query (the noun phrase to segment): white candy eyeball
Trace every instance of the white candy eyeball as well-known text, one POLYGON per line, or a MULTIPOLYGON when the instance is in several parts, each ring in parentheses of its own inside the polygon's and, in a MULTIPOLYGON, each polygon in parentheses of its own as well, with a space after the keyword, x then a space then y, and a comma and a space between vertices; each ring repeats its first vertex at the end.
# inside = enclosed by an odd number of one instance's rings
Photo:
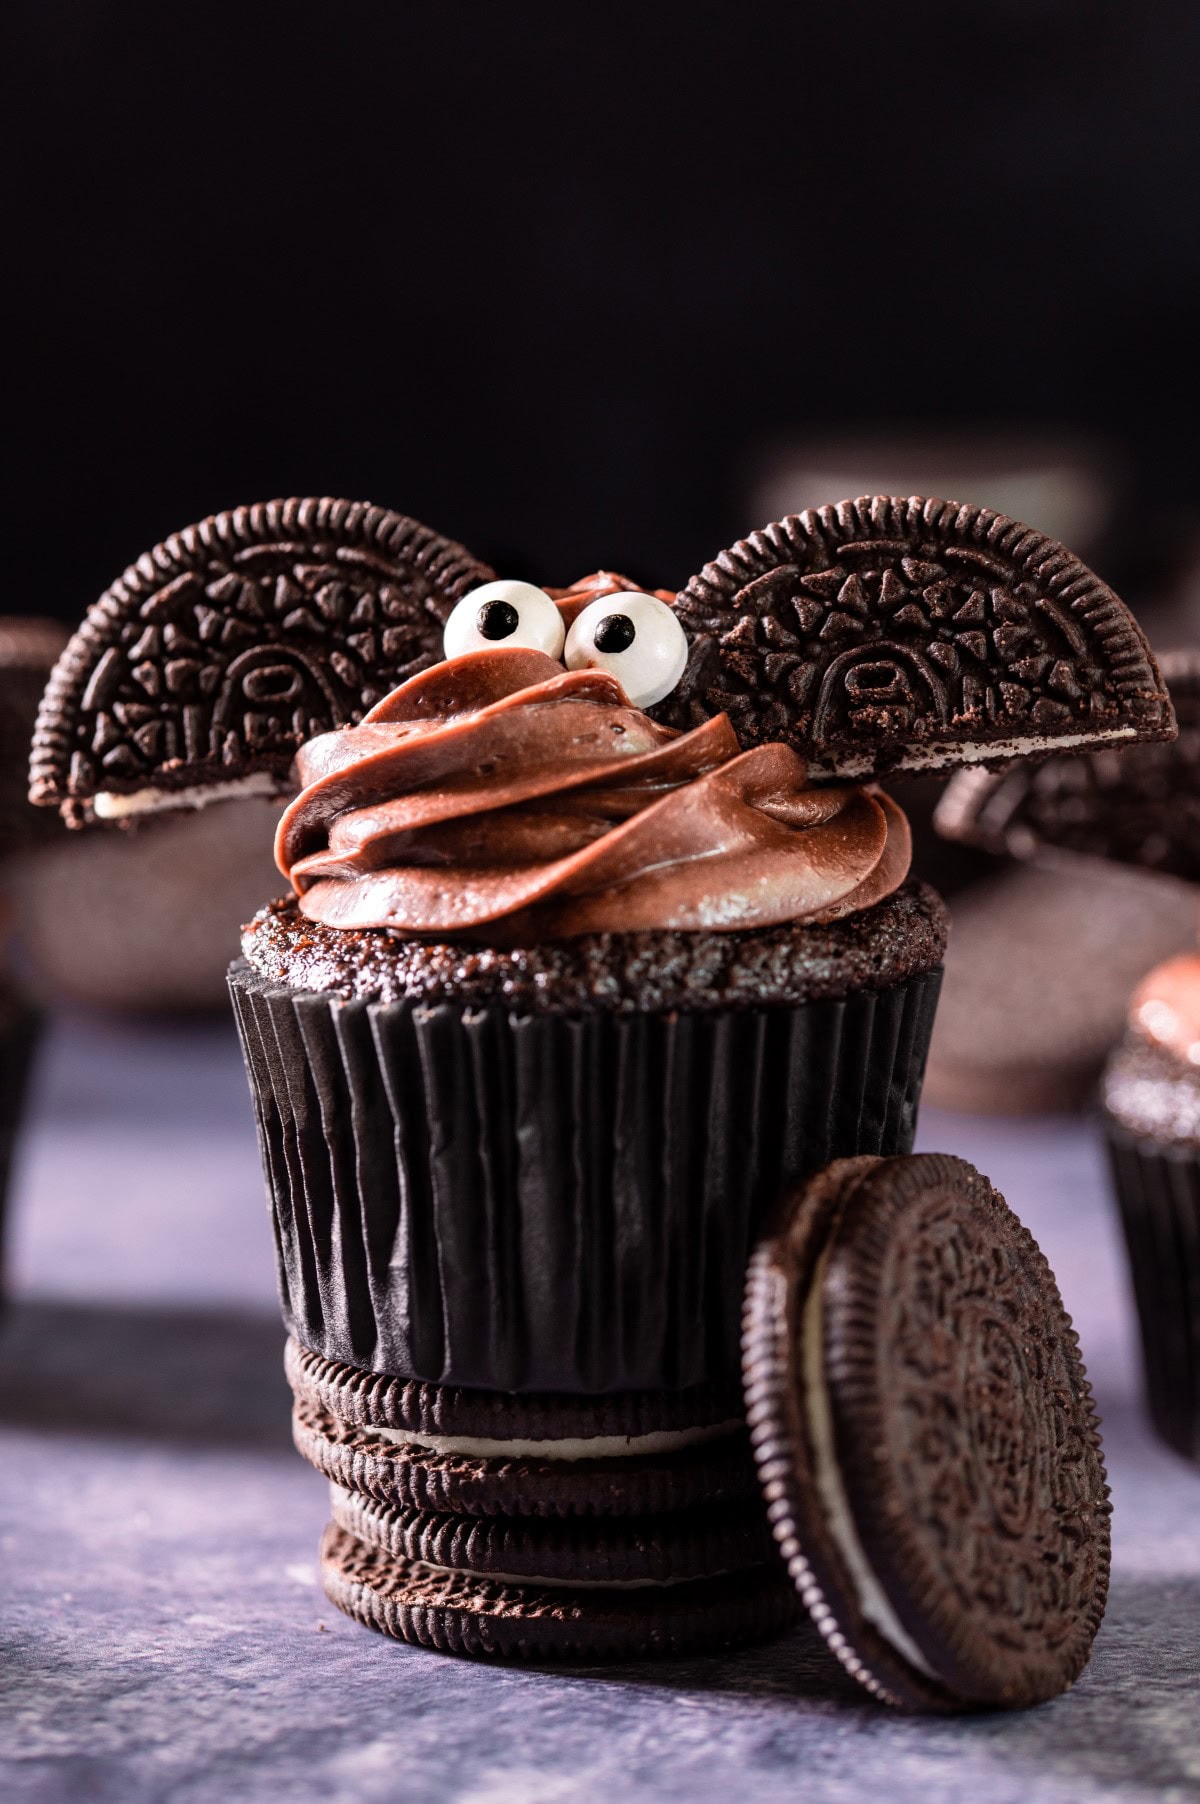
POLYGON ((688 641, 673 609, 654 596, 636 591, 605 595, 588 604, 575 619, 566 638, 565 661, 568 669, 597 668, 608 672, 620 682, 632 706, 648 708, 668 696, 682 677, 688 658, 688 641))
POLYGON ((558 660, 563 650, 565 631, 561 615, 554 601, 545 591, 529 583, 510 580, 496 580, 473 589, 459 600, 446 621, 443 639, 444 656, 448 659, 481 650, 507 647, 539 650, 558 660))

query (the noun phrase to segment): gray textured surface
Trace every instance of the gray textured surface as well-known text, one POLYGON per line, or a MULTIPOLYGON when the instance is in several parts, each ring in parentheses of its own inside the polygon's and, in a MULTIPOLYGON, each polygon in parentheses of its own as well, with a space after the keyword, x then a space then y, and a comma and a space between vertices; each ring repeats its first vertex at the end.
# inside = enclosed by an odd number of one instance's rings
POLYGON ((269 1237, 243 1078, 231 1032, 125 1028, 94 1022, 61 1027, 50 1043, 16 1195, 14 1302, 0 1344, 0 1792, 12 1801, 287 1800, 526 1801, 691 1799, 1064 1800, 1200 1797, 1200 1475, 1154 1445, 1140 1419, 1129 1310, 1097 1146, 1084 1124, 1013 1125, 926 1114, 921 1141, 979 1163, 1043 1242, 1080 1328, 1102 1401, 1116 1506, 1114 1595, 1091 1667, 1072 1695, 1024 1716, 936 1722, 901 1719, 863 1700, 808 1632, 733 1659, 578 1675, 482 1668, 391 1644, 337 1616, 316 1586, 315 1543, 326 1512, 322 1483, 290 1450, 269 1237))

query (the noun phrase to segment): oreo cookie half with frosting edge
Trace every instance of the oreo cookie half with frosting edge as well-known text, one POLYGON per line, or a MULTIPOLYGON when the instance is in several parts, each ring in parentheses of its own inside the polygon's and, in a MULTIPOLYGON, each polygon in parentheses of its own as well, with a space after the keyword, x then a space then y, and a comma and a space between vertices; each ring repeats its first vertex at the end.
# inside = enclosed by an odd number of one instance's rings
POLYGON ((1110 1560, 1110 1504, 1090 1387, 1052 1274, 1036 1243, 988 1181, 962 1160, 935 1154, 837 1161, 791 1195, 780 1232, 756 1251, 748 1275, 744 1339, 746 1407, 774 1533, 808 1612, 845 1668, 879 1699, 906 1709, 939 1712, 1033 1705, 1066 1690, 1083 1670, 1105 1608, 1110 1560))

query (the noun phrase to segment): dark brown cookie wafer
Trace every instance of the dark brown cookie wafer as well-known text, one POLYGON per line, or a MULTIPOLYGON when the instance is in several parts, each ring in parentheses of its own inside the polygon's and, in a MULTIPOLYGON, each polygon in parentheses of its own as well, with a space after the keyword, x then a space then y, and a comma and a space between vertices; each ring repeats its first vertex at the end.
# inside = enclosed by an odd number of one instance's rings
POLYGON ((935 813, 935 826, 947 838, 1022 857, 1051 846, 1196 881, 1200 879, 1200 651, 1181 651, 1163 655, 1159 662, 1175 711, 1179 734, 1175 742, 1099 749, 1034 765, 1025 763, 1000 772, 961 771, 946 788, 935 813))
POLYGON ((534 1441, 599 1437, 614 1439, 741 1423, 744 1412, 740 1390, 712 1385, 677 1390, 588 1395, 492 1392, 387 1377, 314 1353, 289 1336, 285 1351, 285 1371, 295 1396, 347 1423, 367 1427, 416 1430, 439 1435, 534 1441))
POLYGON ((961 1160, 928 1156, 835 1163, 793 1198, 785 1231, 755 1254, 748 1283, 745 1340, 747 1395, 755 1449, 776 1535, 807 1609, 844 1665, 869 1689, 892 1703, 925 1710, 1026 1706, 1066 1690, 1084 1667, 1106 1602, 1109 1560, 1108 1494, 1090 1388, 1052 1275, 1036 1244, 985 1179, 961 1160))
POLYGON ((727 710, 743 747, 784 739, 811 760, 816 773, 846 776, 993 760, 1085 742, 1167 739, 1173 733, 1169 701, 1149 647, 1125 604, 1060 545, 1003 515, 948 501, 874 496, 791 516, 724 551, 685 586, 675 606, 693 648, 681 684, 652 714, 682 728, 727 710))
POLYGON ((754 1497, 758 1484, 744 1429, 672 1451, 623 1457, 554 1459, 489 1457, 428 1449, 413 1441, 392 1440, 377 1430, 353 1426, 302 1401, 293 1411, 293 1437, 298 1451, 335 1484, 405 1508, 486 1516, 635 1516, 664 1514, 702 1504, 711 1505, 754 1497))
POLYGON ((95 604, 58 663, 41 707, 31 763, 31 798, 79 822, 104 797, 123 798, 158 792, 283 780, 302 740, 360 716, 389 689, 442 657, 442 626, 455 600, 493 573, 461 547, 395 512, 361 502, 312 498, 274 501, 221 513, 173 535, 137 561, 95 604))
POLYGON ((499 1575, 522 1581, 613 1583, 641 1582, 670 1583, 745 1569, 779 1558, 760 1497, 743 1504, 721 1505, 644 1518, 606 1520, 467 1516, 401 1509, 334 1486, 331 1511, 335 1522, 353 1536, 389 1555, 452 1570, 499 1575))
POLYGON ((769 1562, 748 1572, 666 1585, 582 1588, 509 1585, 442 1571, 372 1550, 332 1523, 322 1539, 322 1579, 329 1600, 360 1622, 406 1641, 445 1652, 483 1657, 583 1663, 598 1660, 668 1656, 738 1645, 783 1630, 797 1615, 796 1597, 779 1562, 769 1562))

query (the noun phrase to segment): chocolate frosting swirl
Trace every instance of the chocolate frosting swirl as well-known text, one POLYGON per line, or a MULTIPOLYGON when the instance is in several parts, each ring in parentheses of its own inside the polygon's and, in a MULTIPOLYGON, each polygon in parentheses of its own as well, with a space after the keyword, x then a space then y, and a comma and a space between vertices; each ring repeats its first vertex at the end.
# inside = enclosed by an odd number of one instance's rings
POLYGON ((473 939, 508 945, 600 932, 654 929, 738 931, 793 921, 826 920, 867 907, 897 889, 907 873, 912 848, 905 815, 885 794, 860 787, 808 788, 803 759, 781 743, 740 752, 728 717, 722 714, 683 734, 661 726, 630 705, 616 679, 595 669, 570 672, 537 650, 496 649, 448 660, 411 679, 376 706, 358 727, 321 736, 303 746, 296 763, 302 791, 280 822, 275 855, 308 917, 332 926, 395 928, 408 934, 473 939))

